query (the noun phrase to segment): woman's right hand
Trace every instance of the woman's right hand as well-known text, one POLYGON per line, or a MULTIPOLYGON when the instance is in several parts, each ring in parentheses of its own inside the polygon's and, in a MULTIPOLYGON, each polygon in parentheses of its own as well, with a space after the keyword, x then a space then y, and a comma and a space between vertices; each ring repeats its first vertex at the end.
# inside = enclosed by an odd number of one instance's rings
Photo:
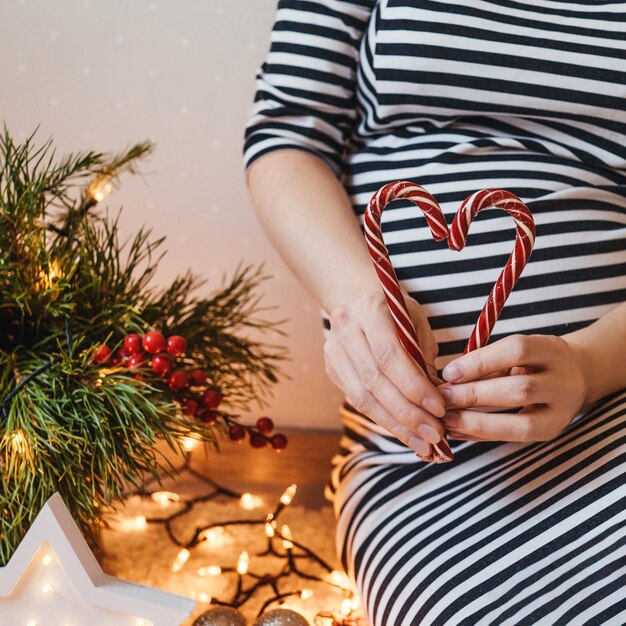
MULTIPOLYGON (((439 418, 445 414, 445 402, 439 391, 402 347, 395 330, 394 323, 382 292, 376 291, 364 295, 345 305, 336 307, 330 314, 330 329, 324 348, 327 375, 344 393, 353 407, 373 420, 421 456, 430 454, 430 443, 438 443, 444 435, 444 428, 439 418)), ((418 340, 432 375, 435 371, 434 360, 437 353, 437 345, 425 316, 418 303, 406 295, 405 300, 418 335, 418 340)))

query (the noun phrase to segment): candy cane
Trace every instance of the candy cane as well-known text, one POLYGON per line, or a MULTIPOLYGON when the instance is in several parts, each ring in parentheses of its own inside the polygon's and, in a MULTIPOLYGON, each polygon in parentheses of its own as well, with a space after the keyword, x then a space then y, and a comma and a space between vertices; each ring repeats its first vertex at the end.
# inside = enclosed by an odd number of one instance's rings
POLYGON ((483 209, 491 207, 501 208, 512 216, 516 225, 516 240, 514 248, 504 268, 493 287, 475 325, 464 352, 467 353, 483 346, 488 342, 490 335, 507 299, 520 276, 531 254, 535 239, 535 227, 533 218, 529 209, 516 195, 504 190, 488 190, 480 190, 468 197, 462 204, 454 218, 451 228, 448 242, 451 249, 459 251, 465 246, 469 227, 475 216, 483 209))
POLYGON ((429 226, 434 239, 439 241, 448 237, 448 225, 438 204, 432 195, 420 186, 409 182, 396 182, 385 185, 371 198, 365 214, 365 236, 369 252, 381 284, 402 345, 426 373, 426 362, 418 343, 416 331, 408 311, 397 276, 389 258, 388 251, 382 237, 381 220, 382 213, 387 204, 393 200, 404 199, 413 203, 421 209, 429 226))
MULTIPOLYGON (((420 186, 409 182, 400 181, 385 185, 371 198, 365 214, 365 236, 369 252, 376 272, 380 280, 399 339, 405 349, 427 375, 426 362, 418 342, 416 330, 412 321, 395 271, 390 261, 388 251, 383 240, 381 225, 382 212, 388 203, 397 199, 406 199, 421 208, 434 239, 439 241, 448 237, 448 226, 440 207, 432 195, 420 186)), ((437 444, 433 444, 434 453, 427 457, 421 457, 426 461, 444 462, 455 459, 445 439, 443 439, 437 444)))
MULTIPOLYGON (((395 272, 382 237, 381 216, 386 205, 393 200, 402 198, 411 201, 422 210, 435 240, 439 241, 448 237, 449 248, 460 252, 465 245, 470 224, 480 210, 491 207, 502 208, 514 218, 516 225, 516 243, 504 269, 492 289, 465 348, 466 353, 486 344, 495 324, 510 293, 520 276, 531 254, 535 239, 535 224, 528 207, 515 195, 505 190, 484 190, 474 193, 463 202, 456 214, 449 234, 444 215, 434 197, 420 186, 410 182, 398 181, 383 186, 371 199, 365 214, 365 237, 376 272, 381 282, 400 342, 426 374, 426 363, 395 272)), ((438 444, 433 445, 434 453, 427 457, 422 457, 425 461, 444 462, 454 458, 446 442, 443 438, 438 444)))

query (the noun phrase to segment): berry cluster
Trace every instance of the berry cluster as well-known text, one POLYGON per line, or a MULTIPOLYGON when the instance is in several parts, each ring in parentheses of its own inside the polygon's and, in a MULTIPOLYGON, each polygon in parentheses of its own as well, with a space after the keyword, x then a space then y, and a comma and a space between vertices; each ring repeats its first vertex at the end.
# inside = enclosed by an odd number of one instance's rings
POLYGON ((149 366, 153 374, 159 377, 167 377, 167 385, 174 391, 182 390, 190 384, 190 375, 179 369, 174 370, 174 358, 183 355, 187 348, 187 342, 181 335, 173 335, 166 339, 164 335, 158 331, 150 331, 142 337, 135 333, 127 335, 124 339, 123 346, 114 355, 108 346, 104 345, 99 346, 94 356, 94 362, 101 364, 109 364, 114 367, 123 366, 128 367, 134 374, 149 366))
POLYGON ((261 448, 265 446, 269 443, 274 450, 281 451, 287 446, 287 438, 284 434, 278 433, 271 435, 270 434, 274 427, 273 421, 268 417, 260 417, 256 423, 256 427, 245 427, 236 423, 230 423, 229 428, 229 435, 230 439, 236 442, 240 442, 244 440, 246 436, 246 432, 248 432, 250 445, 254 448, 261 448))
POLYGON ((255 427, 240 425, 232 416, 217 410, 224 398, 219 388, 207 386, 207 376, 202 370, 196 369, 189 371, 175 368, 175 358, 183 355, 187 349, 187 340, 179 335, 173 335, 166 339, 161 332, 154 330, 146 333, 143 337, 135 333, 127 335, 124 339, 123 346, 114 353, 108 346, 102 344, 96 347, 93 359, 96 364, 107 364, 114 367, 127 367, 135 377, 141 378, 141 374, 149 367, 153 375, 166 379, 166 383, 181 405, 183 413, 209 426, 215 425, 220 417, 227 425, 230 439, 235 442, 242 442, 248 433, 250 445, 255 448, 263 448, 268 442, 275 451, 282 451, 287 445, 287 438, 281 433, 270 435, 275 426, 269 417, 262 417, 257 420, 255 427))

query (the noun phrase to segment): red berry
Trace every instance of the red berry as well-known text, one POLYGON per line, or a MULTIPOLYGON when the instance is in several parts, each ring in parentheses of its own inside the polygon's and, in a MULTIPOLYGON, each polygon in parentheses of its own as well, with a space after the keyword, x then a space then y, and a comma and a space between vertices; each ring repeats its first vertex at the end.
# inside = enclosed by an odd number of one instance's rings
POLYGON ((167 345, 165 338, 161 332, 157 331, 149 331, 143 338, 142 343, 143 349, 147 352, 151 354, 156 354, 165 350, 167 345))
POLYGON ((164 353, 156 354, 152 359, 151 366, 154 373, 158 376, 164 376, 170 373, 173 368, 173 360, 169 355, 164 353))
POLYGON ((237 442, 241 442, 245 438, 246 432, 245 428, 243 426, 236 424, 232 424, 229 429, 229 436, 232 441, 237 442))
POLYGON ((126 366, 128 359, 131 355, 126 352, 124 348, 120 348, 115 354, 115 355, 111 361, 116 365, 126 366))
POLYGON ((168 385, 172 390, 177 391, 184 389, 188 386, 188 379, 187 375, 184 371, 180 370, 176 370, 171 373, 168 379, 168 385))
POLYGON ((265 446, 267 442, 266 437, 262 434, 257 432, 253 432, 250 436, 250 445, 255 448, 261 448, 265 446))
POLYGON ((170 355, 174 356, 178 356, 186 352, 187 348, 187 343, 186 339, 179 335, 170 336, 167 340, 167 351, 170 355))
POLYGON ((257 420, 256 425, 257 430, 262 433, 266 434, 272 431, 274 427, 274 424, 271 418, 267 417, 262 417, 257 420))
POLYGON ((270 442, 273 448, 279 452, 286 448, 288 441, 286 436, 282 434, 276 434, 270 438, 270 442))
POLYGON ((205 391, 202 398, 202 402, 205 407, 209 409, 214 409, 218 407, 223 400, 223 396, 220 391, 216 389, 210 388, 205 391))
POLYGON ((198 420, 206 424, 211 426, 215 424, 217 420, 220 415, 217 411, 210 410, 205 408, 200 408, 197 413, 196 416, 198 420))
POLYGON ((135 333, 127 335, 124 339, 124 350, 129 356, 133 354, 138 353, 142 351, 142 341, 141 336, 135 333))
POLYGON ((202 371, 197 369, 189 372, 190 385, 194 386, 203 386, 206 382, 206 374, 202 371))
POLYGON ((124 364, 125 359, 120 352, 121 351, 117 351, 111 359, 110 364, 115 367, 124 364))
POLYGON ((97 352, 95 354, 93 358, 94 362, 99 364, 106 363, 109 359, 111 355, 112 351, 109 347, 103 344, 101 344, 96 347, 97 352))
POLYGON ((185 398, 183 401, 183 414, 191 416, 195 416, 200 406, 199 402, 195 399, 191 398, 185 398))
POLYGON ((146 355, 142 352, 131 355, 127 361, 127 368, 133 369, 141 366, 146 360, 146 355))

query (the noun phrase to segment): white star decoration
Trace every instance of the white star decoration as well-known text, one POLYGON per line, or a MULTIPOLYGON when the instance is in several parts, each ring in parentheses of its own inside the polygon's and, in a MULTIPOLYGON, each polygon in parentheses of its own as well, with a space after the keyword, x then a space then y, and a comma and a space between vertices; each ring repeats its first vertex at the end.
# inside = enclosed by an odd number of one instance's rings
POLYGON ((59 494, 55 494, 48 500, 6 567, 0 569, 0 626, 177 626, 193 611, 195 600, 121 580, 107 575, 103 572, 59 494))

